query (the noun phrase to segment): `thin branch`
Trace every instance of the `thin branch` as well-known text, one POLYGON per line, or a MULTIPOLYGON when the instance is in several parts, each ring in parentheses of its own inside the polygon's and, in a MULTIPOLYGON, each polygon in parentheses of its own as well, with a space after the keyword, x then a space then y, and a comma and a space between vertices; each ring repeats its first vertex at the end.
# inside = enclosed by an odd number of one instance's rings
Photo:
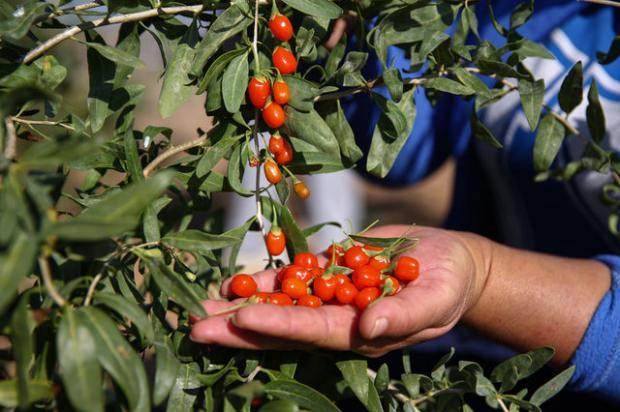
POLYGON ((33 125, 39 125, 56 126, 64 128, 71 131, 75 131, 74 127, 68 124, 60 122, 40 120, 36 120, 24 119, 17 117, 12 117, 12 122, 23 124, 28 126, 33 125))
POLYGON ((615 7, 620 7, 620 2, 608 0, 579 0, 577 1, 582 1, 584 2, 597 4, 610 6, 615 7))
POLYGON ((155 169, 159 165, 166 160, 174 155, 192 148, 201 146, 205 144, 208 140, 206 135, 196 139, 177 146, 172 146, 167 150, 159 155, 144 168, 143 173, 144 177, 148 177, 155 169))
POLYGON ((509 412, 509 410, 506 405, 500 397, 499 396, 495 399, 497 399, 500 406, 503 412, 509 412))
POLYGON ((44 285, 50 296, 58 306, 66 306, 67 302, 60 294, 55 288, 52 281, 51 271, 48 259, 41 255, 38 259, 38 263, 40 268, 44 284, 44 285))
POLYGON ((156 9, 152 9, 133 13, 101 18, 76 26, 70 28, 49 39, 28 53, 23 59, 23 63, 27 64, 33 61, 48 51, 64 41, 86 30, 102 26, 132 22, 145 20, 155 17, 165 15, 174 15, 184 13, 199 13, 210 8, 201 5, 186 6, 166 7, 156 9))
POLYGON ((13 122, 10 116, 7 116, 4 120, 6 132, 6 142, 5 146, 4 155, 6 159, 11 160, 15 158, 16 154, 16 145, 17 137, 15 127, 13 122))
POLYGON ((88 289, 86 297, 84 301, 84 306, 89 306, 96 290, 96 287, 102 278, 104 274, 100 273, 99 272, 94 278, 88 289))

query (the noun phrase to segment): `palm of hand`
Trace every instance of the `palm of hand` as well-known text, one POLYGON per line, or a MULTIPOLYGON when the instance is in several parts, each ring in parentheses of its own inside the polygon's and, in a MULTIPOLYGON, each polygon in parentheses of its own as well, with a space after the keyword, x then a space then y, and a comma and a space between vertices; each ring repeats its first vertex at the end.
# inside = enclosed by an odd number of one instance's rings
MULTIPOLYGON (((475 300, 477 285, 474 259, 462 240, 454 233, 439 229, 420 227, 411 234, 421 239, 414 251, 406 252, 419 259, 421 270, 420 277, 394 296, 386 297, 361 312, 352 306, 324 305, 319 308, 280 306, 262 304, 246 306, 232 315, 214 316, 196 323, 192 330, 192 339, 197 342, 249 349, 302 349, 318 347, 335 350, 352 350, 370 356, 379 356, 392 350, 440 336, 452 328, 475 300)), ((254 275, 261 291, 272 291, 275 284, 275 271, 269 270, 254 275)), ((367 235, 378 237, 397 237, 408 229, 402 226, 386 226, 371 230, 367 235)), ((202 303, 209 314, 219 312, 237 302, 208 300, 202 303)), ((228 294, 228 284, 224 283, 222 290, 224 294, 228 294)))

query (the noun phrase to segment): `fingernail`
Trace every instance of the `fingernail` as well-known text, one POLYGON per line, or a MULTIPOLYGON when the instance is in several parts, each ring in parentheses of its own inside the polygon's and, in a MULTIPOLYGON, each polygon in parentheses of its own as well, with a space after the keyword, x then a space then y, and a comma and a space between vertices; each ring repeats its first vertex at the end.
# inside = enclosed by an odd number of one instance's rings
POLYGON ((385 318, 380 318, 375 321, 375 322, 372 330, 369 336, 370 339, 373 339, 381 335, 387 330, 388 326, 388 320, 385 318))

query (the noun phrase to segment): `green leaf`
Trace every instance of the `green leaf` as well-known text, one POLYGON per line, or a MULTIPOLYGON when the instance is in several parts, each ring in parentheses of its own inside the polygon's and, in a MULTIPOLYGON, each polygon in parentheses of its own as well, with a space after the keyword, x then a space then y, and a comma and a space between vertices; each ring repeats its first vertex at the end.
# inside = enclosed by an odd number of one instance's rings
POLYGON ((496 148, 502 148, 503 146, 495 137, 488 127, 481 122, 478 118, 475 111, 472 111, 471 121, 472 131, 475 137, 476 137, 496 148))
POLYGON ((155 379, 153 390, 153 401, 154 405, 159 405, 167 398, 175 383, 180 365, 174 353, 170 339, 167 335, 163 335, 162 338, 154 343, 155 349, 156 364, 155 379))
POLYGON ((48 234, 56 235, 64 239, 89 241, 98 240, 121 234, 135 227, 139 221, 142 211, 165 190, 171 182, 172 174, 162 172, 144 181, 132 184, 125 188, 96 203, 74 218, 53 224, 49 229, 48 234))
POLYGON ((195 172, 198 177, 203 177, 213 169, 219 161, 221 161, 230 150, 240 139, 243 135, 228 135, 234 132, 237 128, 233 127, 229 132, 216 143, 206 149, 205 153, 198 163, 195 172))
POLYGON ((600 143, 604 138, 606 130, 606 123, 604 111, 599 99, 598 86, 595 78, 593 78, 588 94, 588 105, 586 109, 586 115, 588 127, 591 137, 595 142, 600 143))
POLYGON ((379 399, 376 388, 370 380, 367 373, 367 361, 362 359, 354 359, 336 362, 336 365, 342 374, 345 380, 353 392, 360 401, 368 410, 375 411, 383 411, 383 408, 379 399))
POLYGON ((438 77, 440 78, 432 78, 424 82, 424 87, 434 89, 440 91, 457 95, 471 95, 475 93, 475 91, 469 87, 462 84, 453 80, 446 78, 438 77))
POLYGON ((289 400, 296 403, 302 408, 313 411, 330 412, 336 412, 341 411, 326 396, 310 387, 295 381, 283 380, 275 380, 266 384, 264 387, 265 392, 269 395, 279 399, 289 400))
POLYGON ((402 98, 403 90, 403 81, 401 77, 400 72, 397 68, 391 68, 384 71, 382 77, 387 88, 393 101, 398 102, 402 98))
MULTIPOLYGON (((29 388, 29 396, 28 403, 32 404, 53 399, 52 382, 45 380, 29 380, 26 383, 29 388)), ((18 383, 16 379, 7 379, 0 381, 0 405, 1 405, 7 408, 15 408, 19 406, 18 397, 18 383)))
POLYGON ((462 14, 462 19, 466 20, 468 26, 477 38, 481 38, 480 37, 478 30, 478 20, 474 11, 474 6, 464 7, 462 14))
POLYGON ((211 56, 216 52, 225 41, 242 32, 253 22, 253 16, 246 1, 234 1, 232 5, 223 11, 209 27, 208 31, 195 49, 195 54, 191 70, 192 75, 198 76, 211 56))
POLYGON ((299 408, 295 402, 289 400, 281 399, 277 400, 271 401, 263 405, 257 412, 298 412, 299 408))
POLYGON ((8 251, 0 256, 0 314, 4 313, 4 311, 14 298, 23 278, 30 274, 35 262, 38 251, 38 243, 32 236, 25 233, 20 233, 13 241, 8 251))
POLYGON ((197 94, 200 94, 206 91, 209 85, 212 80, 220 75, 233 59, 248 52, 244 47, 239 49, 235 49, 222 54, 212 63, 209 66, 204 76, 200 82, 198 88, 197 94))
POLYGON ((518 5, 513 9, 510 18, 510 30, 513 31, 520 27, 528 21, 532 14, 534 9, 534 0, 529 0, 518 5))
POLYGON ((328 125, 333 132, 338 142, 342 156, 351 163, 355 163, 362 158, 363 154, 362 150, 359 148, 356 142, 354 133, 346 117, 339 100, 335 100, 322 105, 320 112, 328 125))
POLYGON ((282 205, 279 212, 280 224, 285 234, 288 252, 291 257, 299 253, 310 251, 305 237, 302 231, 296 222, 290 210, 284 205, 282 205))
POLYGON ((202 254, 208 254, 209 251, 221 249, 226 247, 233 246, 241 241, 255 220, 254 216, 241 226, 221 234, 214 234, 194 229, 190 229, 183 231, 169 234, 162 238, 162 243, 168 246, 191 252, 202 254))
POLYGON ((537 389, 530 399, 531 403, 538 407, 561 391, 564 386, 568 383, 575 371, 576 366, 571 366, 537 389))
POLYGON ((297 174, 311 174, 331 173, 346 169, 349 165, 345 165, 337 154, 335 156, 330 153, 308 152, 296 152, 293 162, 287 166, 292 173, 297 174))
POLYGON ((121 295, 103 292, 99 292, 94 295, 94 302, 105 306, 131 321, 135 326, 141 335, 143 340, 143 344, 150 344, 154 339, 154 331, 151 323, 143 309, 133 302, 127 299, 121 295))
POLYGON ((534 144, 533 153, 533 164, 536 171, 545 171, 550 167, 558 153, 565 136, 565 130, 562 124, 550 114, 546 114, 540 123, 534 144))
POLYGON ((317 17, 321 17, 329 19, 336 19, 342 15, 343 11, 341 8, 332 1, 328 0, 282 0, 283 2, 296 9, 306 14, 317 17))
POLYGON ((581 102, 583 98, 583 67, 581 61, 578 61, 571 69, 563 81, 559 93, 558 98, 561 109, 567 114, 571 113, 581 102))
POLYGON ((83 42, 87 47, 95 49, 100 55, 107 59, 120 65, 124 65, 129 66, 133 68, 139 69, 144 67, 144 63, 137 57, 132 54, 125 51, 121 49, 116 47, 112 47, 105 44, 94 42, 83 42))
POLYGON ((455 67, 451 69, 451 70, 461 83, 473 90, 474 90, 477 95, 484 96, 490 96, 490 91, 487 85, 477 76, 473 74, 461 67, 455 67))
MULTIPOLYGON (((401 238, 387 237, 372 237, 360 235, 352 234, 348 235, 354 240, 368 245, 386 248, 390 246, 401 238)), ((414 237, 409 237, 408 240, 412 242, 415 242, 419 239, 414 237)))
POLYGON ((18 398, 20 408, 25 409, 29 404, 30 399, 28 382, 29 378, 30 365, 33 355, 33 342, 32 333, 36 326, 31 312, 28 307, 28 301, 30 293, 26 292, 22 296, 19 303, 11 316, 11 345, 13 354, 16 364, 18 388, 18 398))
POLYGON ((171 412, 177 411, 182 412, 194 410, 193 406, 199 393, 200 383, 197 379, 197 369, 194 364, 185 364, 178 368, 177 375, 168 401, 166 411, 171 412))
POLYGON ((304 79, 296 76, 287 75, 283 77, 289 88, 290 92, 290 96, 288 104, 299 111, 304 112, 309 112, 313 110, 315 98, 319 95, 319 89, 316 83, 304 79))
POLYGON ((243 173, 245 170, 245 166, 246 162, 244 161, 242 152, 243 150, 244 144, 240 143, 233 148, 232 153, 228 162, 228 170, 227 177, 231 188, 240 195, 249 197, 254 194, 242 185, 243 173))
POLYGON ((326 222, 315 225, 312 226, 305 229, 303 229, 302 233, 306 238, 318 232, 323 228, 327 226, 333 226, 341 228, 342 226, 339 222, 333 221, 329 222, 326 222))
POLYGON ((226 110, 230 113, 237 113, 244 99, 249 79, 249 71, 248 54, 245 53, 236 57, 230 62, 223 75, 222 84, 222 96, 226 110))
POLYGON ((382 113, 382 119, 384 120, 381 124, 383 134, 388 137, 394 140, 398 138, 399 135, 407 131, 408 127, 407 119, 396 102, 387 99, 383 96, 377 93, 371 92, 372 99, 379 107, 382 113))
POLYGON ((159 112, 164 119, 170 116, 183 105, 192 94, 192 86, 188 85, 192 82, 189 77, 189 71, 194 60, 196 49, 194 48, 198 40, 198 30, 196 24, 195 20, 187 31, 180 43, 176 46, 174 54, 166 68, 159 100, 159 112))
POLYGON ((186 280, 174 272, 162 262, 151 258, 148 262, 151 275, 158 287, 167 294, 170 298, 189 311, 201 318, 205 318, 207 314, 200 302, 200 298, 188 284, 186 280))
POLYGON ((388 365, 384 363, 380 367, 377 372, 374 382, 375 389, 379 392, 383 392, 387 390, 389 385, 390 380, 389 371, 388 365))
POLYGON ((79 316, 75 310, 69 307, 65 311, 59 326, 56 341, 60 371, 60 376, 64 384, 64 388, 74 408, 81 411, 104 411, 104 404, 102 382, 102 372, 97 360, 97 354, 100 350, 88 324, 83 317, 79 316))
POLYGON ((312 110, 306 113, 297 110, 290 106, 286 107, 287 120, 286 118, 286 124, 290 130, 290 134, 303 140, 313 145, 322 151, 329 153, 337 153, 339 149, 338 141, 333 132, 323 118, 318 114, 316 110, 312 110), (313 127, 308 127, 310 125, 313 127))
MULTIPOLYGON (((99 51, 91 47, 87 51, 87 56, 89 80, 88 110, 91 130, 94 132, 101 130, 107 118, 111 115, 113 111, 110 106, 113 97, 114 85, 113 85, 115 74, 116 66, 113 62, 102 55, 99 51)), ((85 33, 87 40, 91 43, 97 43, 105 45, 103 38, 96 33, 87 31, 85 33)))
POLYGON ((51 4, 43 2, 25 1, 21 1, 19 2, 8 2, 9 10, 10 16, 0 22, 0 36, 6 38, 14 40, 18 40, 22 38, 26 35, 37 18, 46 14, 51 8, 51 4), (18 4, 13 11, 10 5, 11 3, 18 4))
POLYGON ((384 125, 387 120, 382 115, 374 130, 366 167, 369 172, 378 177, 384 177, 388 174, 401 150, 412 130, 416 115, 416 108, 413 94, 414 88, 403 94, 403 98, 396 104, 405 117, 407 122, 407 127, 394 139, 385 134, 384 129, 384 125))
POLYGON ((614 37, 607 53, 597 52, 597 58, 599 63, 604 65, 609 64, 615 61, 620 55, 620 34, 614 37))
MULTIPOLYGON (((143 361, 120 333, 116 324, 103 312, 91 306, 82 308, 78 312, 78 316, 82 323, 88 328, 94 339, 96 347, 96 355, 99 363, 111 376, 124 393, 130 409, 138 412, 150 410, 150 396, 149 387, 143 361)), ((90 386, 101 388, 91 382, 86 382, 90 386)))
POLYGON ((542 109, 545 87, 544 80, 542 79, 531 82, 527 80, 521 79, 518 86, 522 106, 526 117, 532 131, 536 129, 542 109))

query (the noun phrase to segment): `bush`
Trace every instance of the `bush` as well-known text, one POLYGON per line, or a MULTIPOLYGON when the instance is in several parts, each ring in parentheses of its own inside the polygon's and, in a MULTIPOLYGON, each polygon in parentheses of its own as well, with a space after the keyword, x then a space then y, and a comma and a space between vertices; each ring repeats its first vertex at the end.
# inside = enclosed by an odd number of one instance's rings
MULTIPOLYGON (((530 395, 525 388, 515 393, 518 381, 531 375, 551 358, 554 350, 545 347, 516 357, 497 366, 487 378, 479 364, 463 361, 448 367, 452 353, 440 360, 429 376, 413 372, 406 354, 402 376, 391 376, 386 365, 371 371, 365 359, 344 353, 248 352, 196 345, 188 339, 189 312, 206 316, 200 303, 226 277, 237 271, 236 256, 247 231, 264 231, 264 220, 279 215, 289 254, 307 249, 306 237, 320 227, 300 229, 287 205, 293 183, 300 183, 300 175, 333 172, 354 166, 362 156, 339 100, 357 93, 368 93, 382 112, 368 154, 367 171, 385 178, 412 129, 415 117, 414 91, 422 89, 434 103, 446 93, 475 101, 471 119, 474 135, 495 147, 502 146, 476 114, 508 94, 518 92, 531 129, 538 131, 533 156, 539 179, 566 179, 586 169, 612 173, 615 179, 605 187, 612 231, 616 232, 618 201, 613 195, 618 189, 618 159, 600 146, 605 123, 595 84, 588 95, 588 124, 591 136, 581 136, 566 119, 582 97, 582 68, 579 62, 566 77, 560 95, 561 114, 543 105, 544 81, 534 77, 521 62, 528 57, 553 58, 547 50, 517 33, 533 12, 533 2, 520 3, 512 12, 510 27, 494 26, 506 42, 498 46, 478 37, 474 2, 441 1, 220 1, 101 0, 74 7, 67 1, 19 0, 0 3, 0 306, 3 335, 10 338, 10 356, 3 359, 0 404, 6 407, 96 411, 106 408, 136 410, 248 410, 263 402, 261 411, 338 410, 335 402, 355 396, 368 410, 468 410, 465 394, 478 395, 492 408, 534 410, 566 384, 574 369, 568 369, 530 395), (240 183, 244 173, 261 173, 261 167, 250 168, 272 156, 259 145, 262 133, 270 130, 261 119, 261 112, 245 100, 249 78, 259 75, 274 81, 279 75, 272 67, 271 51, 281 43, 271 35, 267 24, 276 7, 293 22, 295 37, 287 43, 301 63, 297 72, 282 76, 290 90, 283 130, 295 152, 276 188, 279 199, 270 199, 263 187, 246 188, 240 183), (206 94, 205 112, 215 119, 215 127, 178 146, 171 145, 172 130, 154 125, 141 130, 134 128, 134 113, 146 87, 131 81, 131 73, 140 66, 140 35, 155 37, 165 62, 158 109, 163 118, 172 115, 195 93, 206 94), (89 88, 86 116, 70 112, 59 89, 72 72, 53 54, 57 44, 74 39, 87 49, 89 88), (218 191, 256 198, 257 211, 241 226, 221 234, 221 218, 211 203, 218 191), (578 135, 588 143, 583 158, 560 170, 549 170, 564 138, 578 135), (348 42, 346 34, 330 52, 323 45, 336 19, 342 16, 356 23, 355 41, 348 42), (391 67, 386 50, 393 45, 408 50, 414 76, 391 67), (382 77, 367 80, 362 73, 370 51, 378 56, 384 68, 382 77), (97 31, 98 27, 119 26, 118 42, 107 45, 97 31), (74 215, 56 207, 66 197, 80 207, 74 215), (122 174, 118 185, 105 183, 111 171, 122 174), (74 171, 84 176, 78 187, 71 187, 74 171), (226 175, 213 168, 226 159, 226 175), (231 248, 230 259, 222 260, 222 249, 231 248)), ((600 58, 606 64, 619 54, 614 48, 600 58)))

